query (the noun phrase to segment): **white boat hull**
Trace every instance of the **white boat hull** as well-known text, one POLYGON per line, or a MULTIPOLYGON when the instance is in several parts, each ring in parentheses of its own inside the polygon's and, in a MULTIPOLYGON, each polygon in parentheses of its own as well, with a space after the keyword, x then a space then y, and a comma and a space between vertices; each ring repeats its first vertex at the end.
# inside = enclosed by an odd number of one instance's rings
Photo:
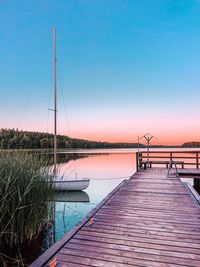
POLYGON ((62 180, 54 180, 53 183, 55 190, 60 191, 76 191, 85 190, 89 185, 90 180, 88 179, 84 179, 78 180, 80 179, 70 180, 64 180, 60 179, 62 180))

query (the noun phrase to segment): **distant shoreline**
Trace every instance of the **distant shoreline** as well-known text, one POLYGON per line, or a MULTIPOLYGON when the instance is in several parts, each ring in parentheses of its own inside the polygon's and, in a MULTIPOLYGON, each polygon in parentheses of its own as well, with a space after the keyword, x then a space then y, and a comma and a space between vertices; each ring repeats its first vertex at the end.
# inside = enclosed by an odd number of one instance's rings
MULTIPOLYGON (((27 150, 42 151, 46 150, 49 151, 53 150, 54 139, 52 134, 41 132, 24 131, 16 129, 0 129, 0 150, 27 150)), ((117 149, 124 148, 122 149, 135 148, 146 148, 146 145, 142 144, 134 143, 126 143, 120 142, 116 143, 96 141, 86 140, 82 139, 72 138, 62 135, 57 135, 57 144, 58 150, 63 149, 96 149, 117 149)), ((200 142, 188 142, 181 145, 152 145, 151 148, 200 148, 200 142)))

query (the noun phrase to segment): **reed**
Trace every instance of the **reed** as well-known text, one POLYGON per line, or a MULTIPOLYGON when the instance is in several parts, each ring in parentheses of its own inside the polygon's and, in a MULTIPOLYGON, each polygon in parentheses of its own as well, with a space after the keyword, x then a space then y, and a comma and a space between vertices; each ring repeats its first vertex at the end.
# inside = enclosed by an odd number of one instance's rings
POLYGON ((49 202, 52 192, 52 187, 50 171, 51 171, 49 164, 36 154, 25 153, 21 152, 0 152, 0 257, 5 260, 6 256, 4 252, 5 248, 10 248, 10 250, 18 248, 23 244, 37 237, 44 226, 51 218, 51 206, 49 202))

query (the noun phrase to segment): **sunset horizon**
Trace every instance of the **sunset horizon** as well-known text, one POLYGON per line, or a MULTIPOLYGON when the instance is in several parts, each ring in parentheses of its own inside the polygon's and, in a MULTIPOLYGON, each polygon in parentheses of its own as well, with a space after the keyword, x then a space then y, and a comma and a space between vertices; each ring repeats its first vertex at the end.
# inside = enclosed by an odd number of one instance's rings
MULTIPOLYGON (((95 136, 90 133, 83 135, 76 134, 74 135, 70 135, 67 133, 63 132, 59 132, 58 135, 63 135, 71 138, 80 139, 91 141, 99 142, 120 143, 132 143, 137 144, 138 142, 138 137, 142 139, 140 139, 140 144, 142 144, 146 145, 146 142, 144 138, 141 137, 144 135, 136 136, 125 136, 125 135, 120 137, 109 135, 107 132, 106 134, 100 133, 95 135, 95 136)), ((185 143, 191 143, 195 142, 200 143, 200 140, 196 139, 192 139, 188 135, 188 138, 184 137, 180 138, 176 141, 177 140, 173 138, 169 139, 168 135, 164 138, 157 138, 154 134, 154 137, 151 142, 152 147, 153 146, 160 146, 158 145, 165 146, 180 146, 184 144, 185 143)), ((10 127, 6 129, 13 129, 15 130, 22 131, 48 133, 53 135, 53 132, 49 132, 35 128, 20 128, 10 127)), ((143 133, 146 134, 147 132, 143 133)))
POLYGON ((199 46, 200 42, 200 22, 199 15, 200 7, 197 1, 184 1, 184 5, 176 1, 150 1, 145 0, 135 3, 128 1, 94 1, 78 1, 74 3, 61 1, 59 5, 55 5, 53 0, 42 3, 38 0, 28 4, 23 0, 19 6, 17 0, 1 3, 0 18, 0 31, 2 36, 0 45, 1 61, 0 67, 1 75, 1 128, 15 128, 53 133, 53 98, 53 27, 57 28, 57 59, 58 133, 84 139, 97 140, 112 142, 137 142, 137 137, 149 132, 157 138, 152 140, 153 144, 170 145, 178 145, 192 140, 200 141, 200 130, 198 105, 200 96, 199 89, 200 80, 199 76, 200 62, 199 46))

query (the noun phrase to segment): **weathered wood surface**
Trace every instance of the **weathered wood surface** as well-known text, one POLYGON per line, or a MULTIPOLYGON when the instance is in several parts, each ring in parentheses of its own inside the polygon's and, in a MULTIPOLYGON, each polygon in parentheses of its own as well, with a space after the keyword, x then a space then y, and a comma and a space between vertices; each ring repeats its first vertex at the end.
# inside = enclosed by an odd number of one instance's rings
MULTIPOLYGON (((102 267, 148 266, 152 267, 157 266, 200 266, 200 210, 199 206, 185 185, 181 182, 179 178, 173 177, 167 178, 167 171, 152 170, 136 172, 131 179, 119 186, 97 211, 93 213, 93 223, 90 225, 87 219, 82 225, 62 246, 56 254, 59 267, 91 266, 102 267)), ((49 266, 49 262, 44 266, 49 266)))
MULTIPOLYGON (((200 178, 200 169, 190 168, 184 168, 186 169, 181 168, 177 168, 178 172, 181 178, 183 175, 183 177, 192 178, 198 178, 196 179, 200 178)), ((156 173, 167 173, 168 171, 168 169, 166 168, 158 167, 152 167, 154 168, 149 168, 145 171, 147 172, 156 173)), ((176 173, 175 169, 174 168, 170 170, 170 173, 176 173)))

